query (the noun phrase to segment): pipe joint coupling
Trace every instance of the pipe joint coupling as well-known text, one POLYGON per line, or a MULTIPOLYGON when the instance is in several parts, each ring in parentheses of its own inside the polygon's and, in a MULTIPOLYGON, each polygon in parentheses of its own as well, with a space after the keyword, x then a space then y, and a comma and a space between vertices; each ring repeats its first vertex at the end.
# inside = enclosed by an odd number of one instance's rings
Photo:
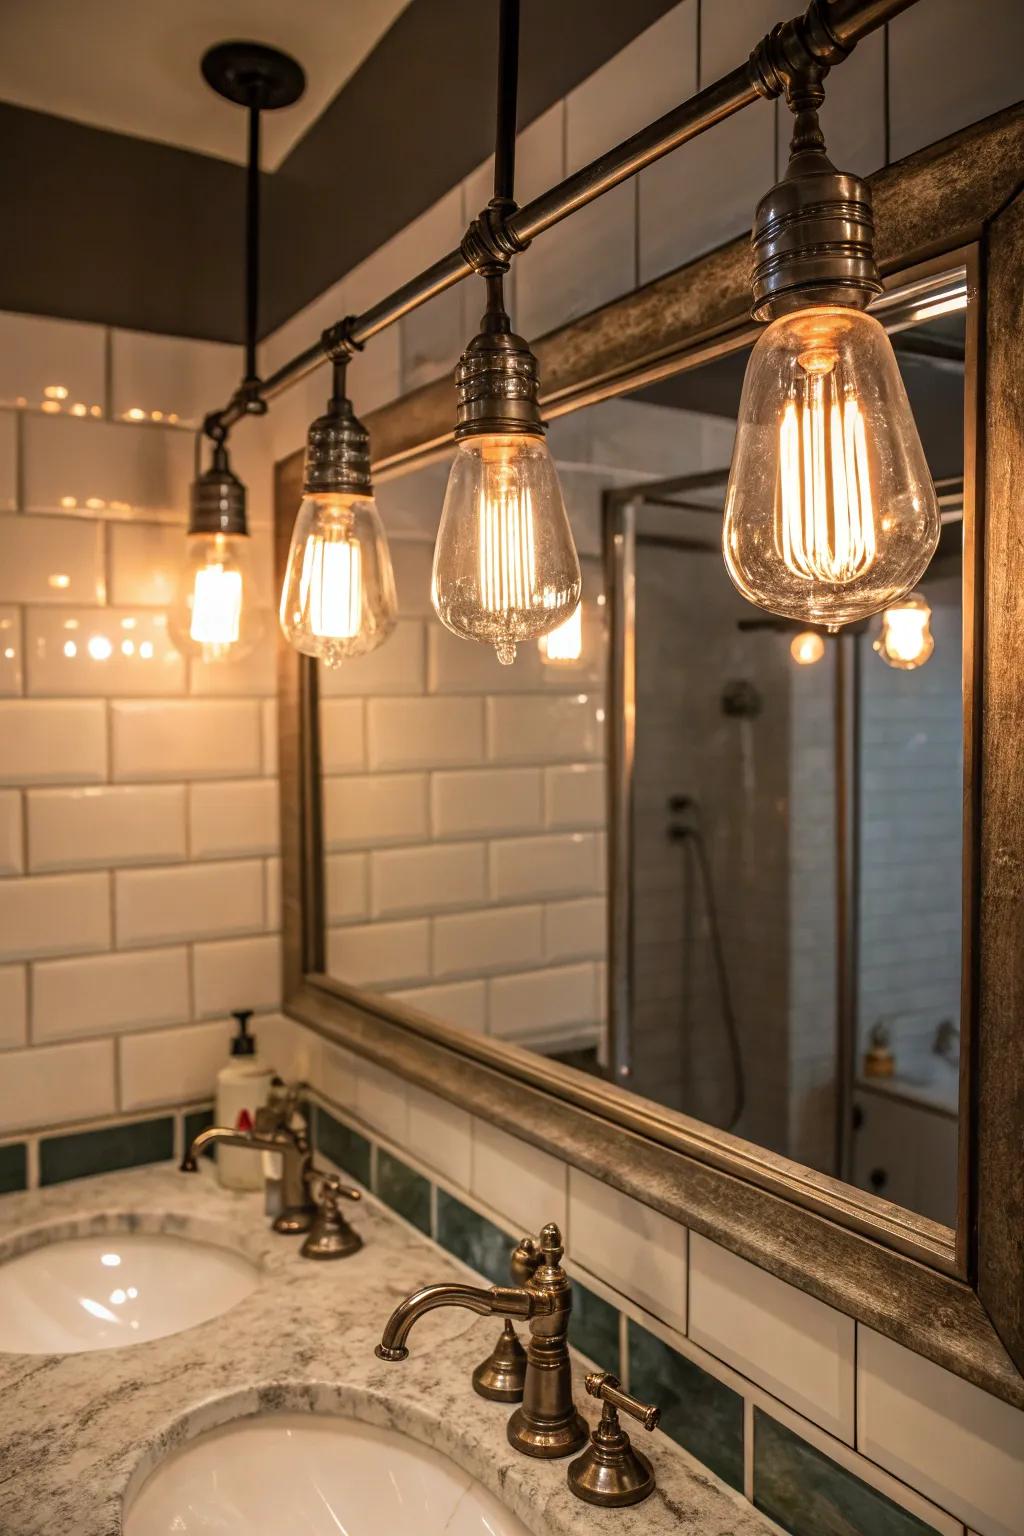
POLYGON ((827 8, 818 0, 812 0, 804 16, 778 24, 757 43, 750 56, 752 83, 759 95, 770 100, 782 95, 788 96, 800 81, 804 86, 814 81, 820 85, 830 67, 846 58, 852 50, 837 39, 828 23, 827 8))
POLYGON ((356 352, 364 351, 364 343, 355 338, 354 329, 359 317, 350 314, 323 331, 321 337, 321 344, 328 359, 335 364, 348 362, 356 352))
POLYGON ((508 220, 518 207, 512 199, 494 198, 470 224, 460 244, 461 253, 474 272, 485 276, 496 271, 504 272, 509 269, 512 257, 526 249, 530 243, 515 236, 509 228, 508 220))

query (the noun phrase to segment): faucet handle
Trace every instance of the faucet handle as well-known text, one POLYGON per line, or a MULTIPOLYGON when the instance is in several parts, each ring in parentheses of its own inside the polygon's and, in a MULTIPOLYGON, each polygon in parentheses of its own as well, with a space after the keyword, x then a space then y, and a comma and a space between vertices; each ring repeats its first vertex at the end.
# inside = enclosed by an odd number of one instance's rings
POLYGON ((568 1485, 573 1494, 586 1502, 603 1507, 621 1507, 639 1503, 653 1492, 656 1484, 655 1475, 650 1461, 633 1447, 618 1418, 620 1408, 638 1420, 648 1430, 654 1430, 660 1418, 660 1409, 643 1403, 622 1389, 619 1380, 608 1372, 596 1372, 586 1376, 586 1391, 604 1403, 602 1418, 592 1432, 590 1444, 581 1456, 570 1464, 568 1471, 568 1485))
POLYGON ((618 1378, 607 1372, 594 1372, 586 1375, 585 1384, 588 1394, 607 1404, 605 1417, 609 1418, 618 1410, 625 1411, 640 1422, 647 1431, 654 1431, 660 1420, 660 1408, 645 1404, 622 1389, 618 1378))
POLYGON ((317 1259, 334 1259, 346 1257, 358 1251, 362 1246, 362 1239, 349 1225, 339 1210, 339 1202, 343 1197, 357 1202, 362 1199, 360 1190, 344 1185, 337 1176, 311 1168, 308 1180, 310 1187, 319 1180, 319 1188, 315 1196, 317 1214, 300 1250, 302 1257, 317 1259))
POLYGON ((543 1254, 537 1239, 530 1235, 524 1235, 510 1254, 510 1277, 518 1284, 524 1284, 543 1261, 543 1254))

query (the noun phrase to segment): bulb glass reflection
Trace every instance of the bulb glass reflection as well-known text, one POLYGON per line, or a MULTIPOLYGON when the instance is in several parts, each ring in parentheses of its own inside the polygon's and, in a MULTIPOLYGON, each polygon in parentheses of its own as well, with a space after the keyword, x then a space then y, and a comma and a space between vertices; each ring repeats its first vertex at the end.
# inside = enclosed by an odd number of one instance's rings
POLYGON ((185 561, 179 574, 177 594, 168 616, 168 625, 173 643, 180 653, 210 662, 238 659, 249 653, 263 631, 263 618, 251 601, 252 584, 249 536, 202 533, 191 533, 187 537, 185 561))
POLYGON ((372 498, 339 493, 305 496, 296 519, 280 606, 280 623, 285 636, 295 648, 332 666, 374 650, 394 629, 398 612, 390 554, 384 529, 372 498))
POLYGON ((934 650, 934 638, 930 630, 931 607, 920 594, 911 594, 907 599, 883 611, 880 634, 873 647, 890 667, 903 670, 912 670, 921 666, 929 659, 934 650))
POLYGON ((739 591, 753 603, 789 618, 826 625, 830 630, 885 609, 916 584, 934 553, 939 533, 939 512, 931 478, 892 347, 881 325, 871 316, 849 308, 815 306, 774 320, 754 346, 745 377, 726 506, 722 543, 728 572, 739 591))
POLYGON ((825 643, 821 635, 814 631, 805 631, 795 636, 790 645, 790 653, 793 660, 799 665, 814 665, 824 657, 825 643))
POLYGON ((500 663, 512 663, 518 643, 550 633, 571 617, 579 602, 581 587, 580 567, 553 462, 542 438, 523 434, 469 436, 458 443, 448 483, 434 557, 432 589, 433 606, 442 622, 457 635, 495 646, 500 663))
POLYGON ((541 637, 538 643, 541 654, 544 660, 551 663, 570 663, 578 661, 582 654, 583 645, 582 628, 582 603, 579 603, 573 613, 563 623, 546 635, 541 637))

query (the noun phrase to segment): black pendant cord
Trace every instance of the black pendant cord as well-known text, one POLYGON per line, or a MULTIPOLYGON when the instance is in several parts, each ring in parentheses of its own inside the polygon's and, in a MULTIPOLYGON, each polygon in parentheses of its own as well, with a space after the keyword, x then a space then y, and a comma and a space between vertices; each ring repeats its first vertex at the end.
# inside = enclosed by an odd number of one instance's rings
POLYGON ((517 126, 520 12, 520 0, 501 0, 499 16, 497 99, 494 174, 494 201, 514 205, 514 184, 517 126))
POLYGON ((220 97, 247 111, 247 146, 244 237, 244 359, 242 380, 226 407, 205 417, 202 432, 218 449, 223 448, 232 426, 246 415, 264 414, 267 409, 264 387, 257 370, 257 347, 259 327, 261 207, 261 114, 287 107, 299 100, 305 88, 305 74, 295 60, 278 50, 256 42, 238 41, 218 44, 205 52, 200 67, 205 81, 220 97))
POLYGON ((256 360, 258 329, 260 266, 260 124, 261 107, 255 102, 249 106, 245 252, 245 357, 243 387, 259 384, 256 360))

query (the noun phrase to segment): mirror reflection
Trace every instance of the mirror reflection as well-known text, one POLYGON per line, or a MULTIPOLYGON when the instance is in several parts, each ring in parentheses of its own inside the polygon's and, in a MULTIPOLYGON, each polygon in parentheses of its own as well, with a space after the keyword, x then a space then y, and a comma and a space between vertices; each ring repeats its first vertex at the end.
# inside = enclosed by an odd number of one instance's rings
POLYGON ((387 645, 320 675, 328 974, 447 1025, 525 1046, 949 1225, 954 1223, 959 1053, 962 820, 962 564, 965 284, 962 270, 880 301, 936 486, 943 525, 938 552, 909 602, 834 634, 753 609, 731 584, 720 552, 724 503, 746 348, 554 420, 548 434, 582 564, 581 609, 545 640, 521 645, 514 666, 445 630, 431 608, 431 555, 450 461, 436 461, 376 485, 394 562, 399 622, 387 645))

